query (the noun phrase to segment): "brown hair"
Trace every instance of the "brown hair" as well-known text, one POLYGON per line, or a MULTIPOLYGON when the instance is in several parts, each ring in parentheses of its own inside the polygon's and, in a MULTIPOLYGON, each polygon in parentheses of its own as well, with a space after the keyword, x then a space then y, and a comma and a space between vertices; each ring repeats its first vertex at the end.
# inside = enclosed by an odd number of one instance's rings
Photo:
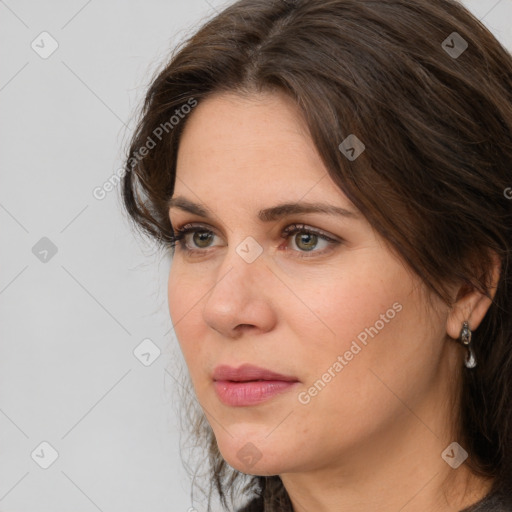
MULTIPOLYGON (((170 60, 151 83, 127 157, 122 189, 124 204, 135 225, 166 247, 172 247, 173 229, 169 220, 167 202, 174 192, 177 149, 187 116, 175 123, 168 120, 216 92, 247 94, 263 91, 285 91, 298 105, 331 178, 412 270, 420 276, 432 291, 449 303, 446 284, 461 283, 487 293, 492 251, 501 261, 500 279, 492 305, 473 336, 477 367, 461 373, 458 442, 471 454, 467 462, 474 473, 495 478, 495 488, 507 487, 512 477, 512 281, 510 261, 512 236, 512 201, 505 196, 512 185, 512 57, 480 22, 455 0, 240 0, 218 14, 175 50, 170 60), (355 160, 348 159, 339 149, 340 142, 353 133, 364 143, 366 150, 355 160)), ((224 505, 243 475, 228 466, 219 453, 212 430, 203 416, 197 418, 197 433, 208 441, 211 477, 224 505)), ((253 489, 265 503, 265 510, 292 510, 280 478, 252 476, 245 490, 253 489)))

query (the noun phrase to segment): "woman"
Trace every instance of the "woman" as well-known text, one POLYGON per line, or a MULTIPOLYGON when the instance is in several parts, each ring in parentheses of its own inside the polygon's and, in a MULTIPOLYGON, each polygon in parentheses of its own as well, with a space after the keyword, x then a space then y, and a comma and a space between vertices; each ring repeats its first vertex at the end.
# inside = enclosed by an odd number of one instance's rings
POLYGON ((512 511, 512 344, 512 267, 510 263, 512 232, 512 58, 483 25, 454 0, 240 0, 216 16, 185 42, 153 81, 127 157, 123 186, 124 206, 137 225, 173 252, 169 280, 169 311, 201 410, 195 433, 208 447, 211 482, 226 509, 238 499, 250 503, 244 511, 512 511))

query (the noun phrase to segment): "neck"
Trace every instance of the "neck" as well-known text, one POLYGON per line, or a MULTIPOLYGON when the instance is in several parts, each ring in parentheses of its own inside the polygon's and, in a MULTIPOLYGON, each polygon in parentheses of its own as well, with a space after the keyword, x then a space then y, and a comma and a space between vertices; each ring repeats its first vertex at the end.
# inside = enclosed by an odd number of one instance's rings
POLYGON ((464 463, 454 470, 441 458, 441 454, 451 441, 435 439, 428 443, 411 435, 406 439, 402 438, 400 442, 388 443, 377 448, 374 444, 370 450, 359 450, 336 468, 319 468, 315 471, 304 473, 282 474, 281 478, 292 502, 295 512, 305 512, 313 510, 317 512, 353 512, 359 510, 369 512, 458 512, 480 500, 491 490, 492 480, 473 475, 464 463))
POLYGON ((493 480, 473 475, 465 462, 454 470, 440 455, 457 437, 453 430, 447 428, 446 419, 453 417, 454 403, 446 399, 446 389, 441 385, 412 410, 403 406, 401 418, 395 417, 390 425, 384 426, 369 439, 362 440, 358 445, 326 455, 325 460, 300 472, 284 473, 280 476, 291 500, 295 512, 313 511, 318 512, 352 512, 356 511, 375 512, 458 512, 480 500, 489 492, 493 480))

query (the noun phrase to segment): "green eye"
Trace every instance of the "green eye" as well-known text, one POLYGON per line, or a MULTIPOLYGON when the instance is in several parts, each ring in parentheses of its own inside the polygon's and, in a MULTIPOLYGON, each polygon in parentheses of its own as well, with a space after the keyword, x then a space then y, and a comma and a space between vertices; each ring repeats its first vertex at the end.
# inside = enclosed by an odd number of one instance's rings
POLYGON ((310 233, 306 233, 302 232, 303 233, 297 233, 294 239, 297 247, 306 251, 310 251, 317 245, 318 241, 318 235, 310 233))
MULTIPOLYGON (((322 232, 304 225, 293 224, 285 228, 281 234, 281 238, 286 239, 291 239, 296 247, 293 251, 300 257, 307 257, 304 253, 310 253, 312 256, 322 254, 331 246, 342 243, 330 237, 326 234, 322 232), (316 250, 317 246, 320 241, 324 243, 326 247, 316 250)), ((213 231, 204 226, 188 224, 180 228, 175 228, 175 234, 172 235, 170 245, 173 249, 176 245, 187 254, 198 254, 214 247, 211 243, 216 235, 213 231), (191 234, 191 245, 187 244, 186 237, 191 234)))
POLYGON ((211 240, 214 235, 212 232, 206 231, 193 231, 193 237, 192 237, 194 244, 198 247, 204 248, 208 247, 208 242, 211 241, 211 240))

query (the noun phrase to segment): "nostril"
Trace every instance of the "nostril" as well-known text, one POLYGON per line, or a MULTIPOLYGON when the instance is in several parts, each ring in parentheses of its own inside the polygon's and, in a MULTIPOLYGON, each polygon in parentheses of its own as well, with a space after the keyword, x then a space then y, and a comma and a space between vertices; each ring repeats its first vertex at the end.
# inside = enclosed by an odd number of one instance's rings
POLYGON ((245 330, 254 328, 255 326, 251 324, 239 324, 236 328, 236 329, 241 330, 245 330))

